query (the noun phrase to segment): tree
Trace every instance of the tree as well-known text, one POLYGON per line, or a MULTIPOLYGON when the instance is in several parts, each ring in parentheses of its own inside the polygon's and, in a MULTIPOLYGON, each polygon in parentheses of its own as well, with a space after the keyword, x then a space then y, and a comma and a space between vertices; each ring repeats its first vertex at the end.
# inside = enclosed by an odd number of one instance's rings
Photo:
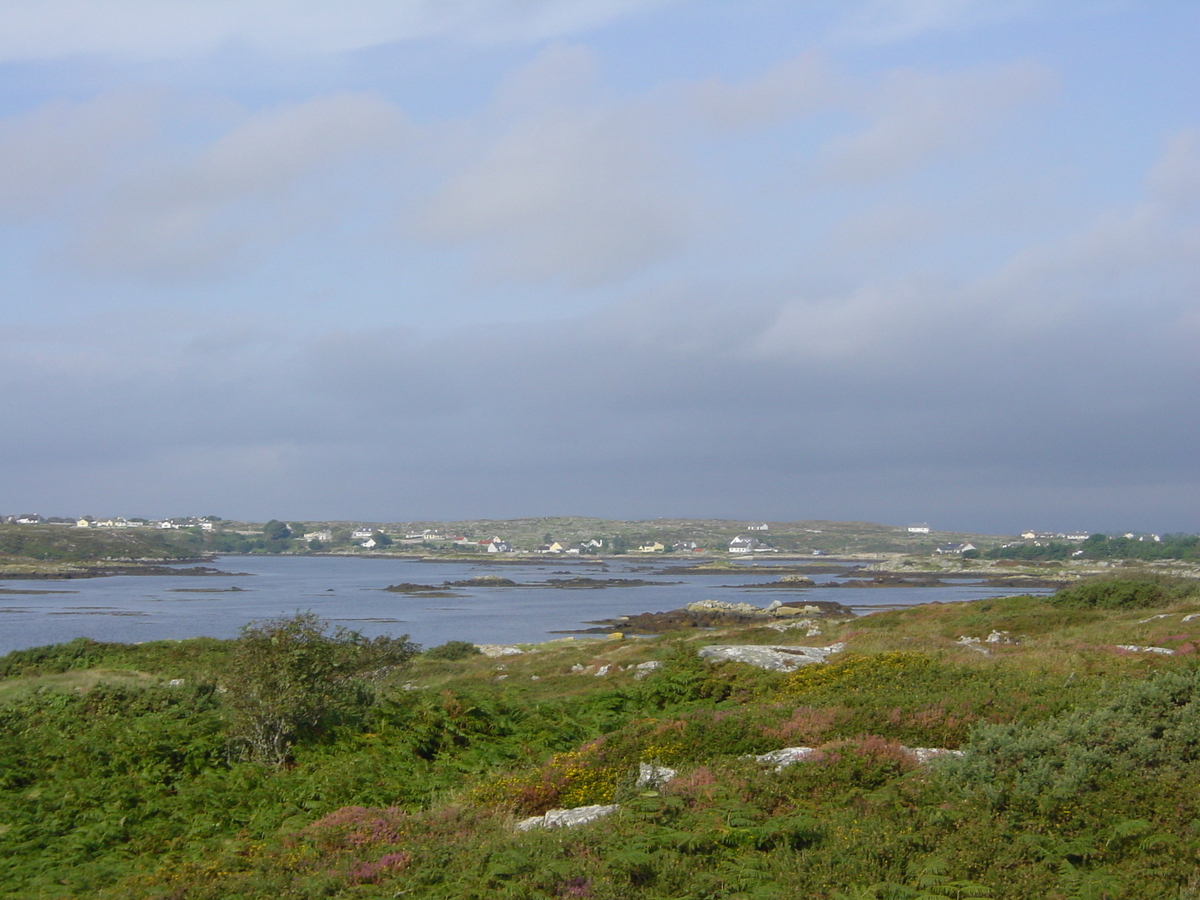
POLYGON ((292 534, 286 523, 273 519, 263 525, 263 535, 266 540, 281 540, 287 538, 292 534))
POLYGON ((329 634, 327 623, 311 612, 307 612, 244 626, 235 646, 224 683, 226 703, 233 715, 231 738, 254 761, 278 767, 286 763, 295 742, 319 733, 323 728, 364 708, 371 700, 369 680, 406 663, 420 650, 406 636, 367 638, 360 633, 339 628, 329 634))
POLYGON ((379 531, 375 531, 372 536, 372 538, 376 543, 377 546, 389 546, 393 544, 393 540, 387 535, 379 531))

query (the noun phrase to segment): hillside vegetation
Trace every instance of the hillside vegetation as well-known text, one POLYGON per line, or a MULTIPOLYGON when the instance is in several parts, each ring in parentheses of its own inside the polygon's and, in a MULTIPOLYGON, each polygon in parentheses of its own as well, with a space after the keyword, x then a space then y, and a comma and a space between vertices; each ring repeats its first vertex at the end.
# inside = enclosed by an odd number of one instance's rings
POLYGON ((857 898, 1200 898, 1200 654, 1200 591, 1195 583, 1132 574, 1118 581, 1086 582, 1053 595, 936 604, 778 631, 765 627, 652 639, 563 640, 492 658, 459 641, 420 653, 403 639, 371 641, 303 617, 251 627, 239 641, 205 640, 122 645, 80 641, 0 657, 0 894, 6 897, 235 898, 857 898), (696 651, 706 644, 832 645, 846 645, 825 663, 784 672, 700 660, 696 651), (571 828, 519 830, 515 823, 552 809, 616 803, 619 808, 597 821, 571 828), (274 715, 287 720, 282 740, 260 753, 246 736, 274 715), (787 747, 812 748, 804 760, 782 768, 751 758, 787 747), (676 770, 665 783, 637 783, 640 763, 676 770), (962 750, 923 764, 910 747, 962 750))
POLYGON ((24 564, 35 566, 40 563, 85 563, 105 561, 175 561, 195 558, 203 553, 197 546, 188 544, 173 533, 149 529, 109 529, 79 528, 55 525, 28 525, 0 524, 0 563, 9 566, 24 564))

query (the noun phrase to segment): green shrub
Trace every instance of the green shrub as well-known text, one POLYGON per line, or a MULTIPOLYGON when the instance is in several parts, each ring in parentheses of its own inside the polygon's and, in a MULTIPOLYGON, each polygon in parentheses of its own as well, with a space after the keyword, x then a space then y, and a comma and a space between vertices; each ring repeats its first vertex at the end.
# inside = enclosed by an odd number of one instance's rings
POLYGON ((452 640, 429 649, 425 651, 425 656, 434 659, 455 661, 482 654, 480 650, 474 643, 460 640, 452 640))
POLYGON ((1193 580, 1163 578, 1143 578, 1139 579, 1107 579, 1085 582, 1059 590, 1048 599, 1053 604, 1065 607, 1097 609, 1142 609, 1169 605, 1200 595, 1200 586, 1193 580))
MULTIPOLYGON (((1144 780, 1166 784, 1188 775, 1200 759, 1200 669, 1181 672, 1159 672, 1144 680, 1121 685, 1098 707, 1080 708, 1043 723, 980 726, 966 746, 967 757, 942 768, 945 777, 960 789, 975 793, 995 809, 1014 807, 1046 815, 1076 804, 1081 795, 1144 780)), ((1140 796, 1130 795, 1121 802, 1127 812, 1144 803, 1148 795, 1142 787, 1140 796)))

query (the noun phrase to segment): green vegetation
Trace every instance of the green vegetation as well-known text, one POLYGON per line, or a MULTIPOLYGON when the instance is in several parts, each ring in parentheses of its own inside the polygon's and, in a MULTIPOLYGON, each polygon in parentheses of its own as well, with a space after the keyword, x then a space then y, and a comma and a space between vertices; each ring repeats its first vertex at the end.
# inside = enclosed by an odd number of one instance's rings
POLYGON ((1094 534, 1079 544, 1053 541, 1042 544, 1032 543, 994 548, 980 554, 985 559, 1060 560, 1079 558, 1090 560, 1200 560, 1200 535, 1177 534, 1163 536, 1162 540, 1151 540, 1094 534))
POLYGON ((340 629, 330 636, 325 624, 310 612, 292 617, 247 625, 235 645, 222 681, 226 694, 225 702, 231 713, 231 740, 256 762, 280 767, 289 761, 294 742, 361 714, 372 698, 366 682, 388 670, 404 665, 419 649, 405 637, 368 639, 356 632, 340 629))
POLYGON ((1180 578, 1143 578, 1136 579, 1099 579, 1088 581, 1062 589, 1053 595, 1052 603, 1058 606, 1091 609, 1143 609, 1164 606, 1174 603, 1193 595, 1196 582, 1180 578))
POLYGON ((0 562, 41 562, 74 563, 107 560, 129 561, 136 560, 168 561, 192 558, 199 555, 195 549, 174 539, 173 533, 144 528, 132 529, 95 529, 56 525, 24 525, 0 524, 0 562))
POLYGON ((82 641, 10 654, 0 660, 0 890, 4 897, 222 898, 791 898, 1081 898, 1193 900, 1200 896, 1200 617, 1197 583, 1134 577, 1080 584, 1054 595, 935 604, 822 625, 821 642, 848 645, 827 663, 778 674, 737 663, 703 664, 694 651, 704 643, 802 643, 805 639, 763 628, 645 640, 556 641, 496 660, 456 641, 417 655, 407 641, 370 641, 303 616, 249 627, 237 641, 160 642, 135 646, 82 641), (620 809, 598 822, 567 829, 519 831, 514 822, 550 809, 616 802, 620 809), (245 729, 265 710, 290 724, 258 750, 245 729), (778 769, 750 757, 797 745, 814 749, 806 760, 778 769), (666 784, 637 786, 639 763, 672 767, 678 774, 666 784), (905 747, 959 748, 964 755, 923 764, 905 747), (1172 654, 1123 649, 1131 646, 1170 649, 1172 654))

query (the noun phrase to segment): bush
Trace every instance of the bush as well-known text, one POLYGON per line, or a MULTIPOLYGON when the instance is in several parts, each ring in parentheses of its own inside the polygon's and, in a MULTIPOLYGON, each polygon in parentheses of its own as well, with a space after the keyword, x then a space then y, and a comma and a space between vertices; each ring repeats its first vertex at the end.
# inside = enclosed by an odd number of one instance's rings
POLYGON ((287 761, 292 743, 317 729, 327 717, 336 717, 365 706, 366 694, 363 677, 406 663, 419 650, 406 637, 369 639, 358 633, 341 629, 327 635, 327 624, 310 612, 245 626, 235 646, 224 683, 227 692, 226 701, 234 715, 233 741, 245 747, 251 760, 280 767, 287 761))
POLYGON ((425 651, 425 656, 433 659, 448 660, 461 660, 482 653, 474 643, 460 640, 452 640, 429 649, 425 651))
POLYGON ((1098 609, 1142 609, 1169 605, 1193 597, 1200 593, 1195 582, 1182 579, 1156 578, 1138 579, 1106 579, 1086 582, 1061 589, 1049 598, 1049 602, 1063 607, 1098 609))

